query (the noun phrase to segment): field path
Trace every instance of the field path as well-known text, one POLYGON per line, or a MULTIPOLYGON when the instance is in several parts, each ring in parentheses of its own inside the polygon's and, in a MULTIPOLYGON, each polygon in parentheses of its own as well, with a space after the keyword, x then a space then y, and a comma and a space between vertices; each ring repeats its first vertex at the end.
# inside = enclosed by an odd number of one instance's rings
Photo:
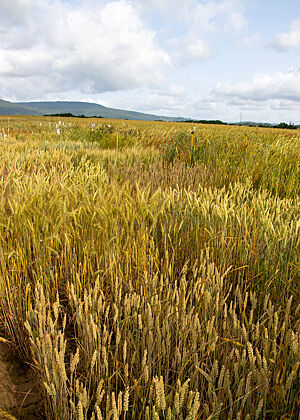
POLYGON ((10 350, 8 344, 0 342, 0 420, 11 418, 3 413, 3 410, 17 419, 32 420, 42 419, 46 418, 42 414, 42 399, 40 391, 35 379, 32 371, 28 367, 21 364, 17 360, 12 360, 10 350))

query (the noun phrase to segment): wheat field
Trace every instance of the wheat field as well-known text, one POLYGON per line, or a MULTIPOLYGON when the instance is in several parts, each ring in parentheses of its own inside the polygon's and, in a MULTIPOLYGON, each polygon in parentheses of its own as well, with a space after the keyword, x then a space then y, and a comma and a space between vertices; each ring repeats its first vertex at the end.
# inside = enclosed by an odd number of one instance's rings
POLYGON ((169 420, 224 419, 296 419, 300 411, 299 364, 300 360, 299 235, 300 131, 226 126, 212 126, 176 123, 69 119, 47 118, 1 117, 0 122, 0 319, 1 335, 10 342, 14 353, 33 368, 41 385, 46 419, 123 419, 169 420))

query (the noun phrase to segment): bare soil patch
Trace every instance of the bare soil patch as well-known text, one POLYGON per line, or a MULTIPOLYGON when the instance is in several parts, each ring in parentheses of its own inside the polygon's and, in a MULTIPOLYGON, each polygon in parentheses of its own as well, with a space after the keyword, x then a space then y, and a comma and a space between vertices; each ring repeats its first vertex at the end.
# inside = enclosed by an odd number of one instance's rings
POLYGON ((33 371, 30 367, 12 357, 11 351, 8 344, 0 342, 0 419, 10 418, 3 413, 3 410, 18 419, 31 420, 45 419, 41 390, 33 371))

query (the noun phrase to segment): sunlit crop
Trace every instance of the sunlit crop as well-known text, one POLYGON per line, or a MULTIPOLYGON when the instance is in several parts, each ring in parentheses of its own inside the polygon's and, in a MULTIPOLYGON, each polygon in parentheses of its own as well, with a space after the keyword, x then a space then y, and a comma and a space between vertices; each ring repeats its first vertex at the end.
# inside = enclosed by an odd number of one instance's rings
POLYGON ((193 125, 176 123, 64 119, 60 125, 55 118, 28 118, 0 119, 0 294, 0 319, 3 333, 22 359, 34 366, 44 393, 45 417, 51 419, 233 419, 296 418, 299 412, 300 309, 299 294, 299 131, 198 125, 192 134, 193 125))

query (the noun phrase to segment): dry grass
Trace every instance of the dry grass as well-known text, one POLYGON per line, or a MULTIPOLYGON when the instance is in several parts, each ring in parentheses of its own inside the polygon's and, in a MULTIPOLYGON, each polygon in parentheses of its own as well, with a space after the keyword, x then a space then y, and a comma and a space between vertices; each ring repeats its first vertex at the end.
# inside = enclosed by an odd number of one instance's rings
POLYGON ((232 419, 295 418, 299 412, 299 310, 299 134, 276 130, 199 126, 194 136, 189 133, 190 127, 162 123, 100 122, 95 134, 89 127, 90 121, 67 120, 60 136, 56 136, 54 120, 18 119, 2 123, 0 174, 0 316, 2 329, 24 359, 35 366, 44 386, 47 419, 232 419), (115 150, 116 132, 119 137, 119 151, 115 150), (113 125, 109 130, 101 123, 113 125))

